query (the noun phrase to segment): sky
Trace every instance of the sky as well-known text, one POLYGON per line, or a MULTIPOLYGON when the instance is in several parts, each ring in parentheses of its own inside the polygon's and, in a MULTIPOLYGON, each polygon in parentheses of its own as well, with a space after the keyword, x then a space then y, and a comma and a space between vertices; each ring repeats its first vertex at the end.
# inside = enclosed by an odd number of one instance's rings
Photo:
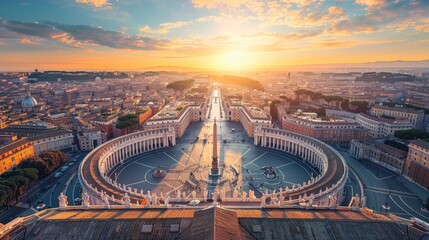
POLYGON ((401 60, 420 60, 429 59, 429 0, 220 0, 24 0, 0 0, 0 71, 37 69, 42 70, 138 70, 146 67, 163 66, 173 66, 199 69, 222 70, 271 69, 280 67, 313 64, 350 63, 401 60))

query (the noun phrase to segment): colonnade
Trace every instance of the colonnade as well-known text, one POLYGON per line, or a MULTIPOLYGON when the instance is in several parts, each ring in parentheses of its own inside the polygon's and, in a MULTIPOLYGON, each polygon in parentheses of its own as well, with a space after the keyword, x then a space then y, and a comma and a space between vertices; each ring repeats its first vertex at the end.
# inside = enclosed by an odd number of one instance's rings
POLYGON ((302 185, 295 186, 291 189, 286 188, 286 191, 274 194, 265 195, 264 197, 270 197, 275 199, 280 198, 282 203, 286 196, 285 204, 299 203, 310 198, 312 203, 313 202, 319 206, 327 206, 342 199, 344 186, 348 175, 347 164, 342 156, 330 146, 323 142, 313 138, 296 133, 288 131, 270 128, 259 128, 255 131, 254 140, 254 145, 286 152, 301 158, 305 162, 307 162, 320 171, 320 174, 302 185), (332 199, 336 199, 334 202, 332 199))
POLYGON ((133 156, 149 151, 176 145, 176 140, 175 135, 173 129, 173 134, 166 132, 166 130, 158 129, 160 130, 153 130, 141 132, 140 134, 130 136, 127 138, 114 143, 107 151, 105 155, 101 158, 99 162, 99 166, 100 172, 104 175, 112 168, 118 164, 122 164, 124 160, 133 156))
MULTIPOLYGON (((176 135, 174 129, 170 128, 163 128, 136 132, 114 139, 101 145, 95 149, 83 159, 80 169, 79 177, 85 190, 99 196, 104 195, 112 196, 111 201, 118 190, 128 192, 131 194, 137 194, 136 190, 132 191, 114 180, 107 177, 107 172, 117 165, 124 163, 125 160, 139 154, 149 151, 174 146, 176 145, 176 135), (117 189, 109 192, 109 188, 106 189, 106 185, 117 189), (90 168, 95 163, 98 168, 90 168), (98 174, 93 171, 98 171, 98 174), (103 185, 103 179, 105 180, 103 185)), ((118 194, 115 199, 120 199, 118 194)))
POLYGON ((254 145, 264 147, 280 150, 302 158, 303 160, 308 162, 314 167, 319 170, 319 172, 323 174, 327 167, 327 157, 324 153, 322 149, 317 145, 308 140, 307 137, 302 137, 298 135, 284 131, 278 131, 274 129, 270 129, 266 128, 266 131, 260 131, 255 132, 254 145))

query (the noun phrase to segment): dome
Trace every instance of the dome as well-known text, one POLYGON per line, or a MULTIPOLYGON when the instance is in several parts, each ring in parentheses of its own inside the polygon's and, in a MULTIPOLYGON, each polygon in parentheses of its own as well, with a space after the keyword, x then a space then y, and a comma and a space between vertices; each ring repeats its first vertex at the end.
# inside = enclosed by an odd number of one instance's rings
POLYGON ((36 106, 37 104, 37 102, 35 98, 29 95, 27 95, 27 97, 26 95, 22 101, 22 107, 26 108, 30 108, 36 106))
POLYGON ((101 78, 100 77, 96 77, 95 80, 95 81, 100 82, 101 80, 101 78))

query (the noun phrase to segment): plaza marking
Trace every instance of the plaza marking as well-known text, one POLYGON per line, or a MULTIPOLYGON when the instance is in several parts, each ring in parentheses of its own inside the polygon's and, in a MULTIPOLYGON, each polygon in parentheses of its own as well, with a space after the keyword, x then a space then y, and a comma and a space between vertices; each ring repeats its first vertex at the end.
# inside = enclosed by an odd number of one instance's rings
MULTIPOLYGON (((258 169, 255 170, 259 170, 260 166, 252 162, 245 165, 251 164, 257 167, 258 169)), ((243 168, 245 168, 244 165, 243 168)), ((246 169, 247 169, 247 168, 246 167, 246 169)), ((249 170, 250 172, 250 169, 249 170)))
POLYGON ((385 194, 383 195, 388 194, 394 196, 398 196, 399 198, 399 196, 413 199, 419 199, 418 197, 414 197, 401 195, 400 194, 392 193, 389 194, 388 191, 384 191, 376 190, 369 189, 366 191, 380 194, 385 194))
POLYGON ((426 222, 429 218, 428 217, 423 215, 420 213, 416 211, 407 204, 401 197, 402 196, 398 196, 401 201, 410 209, 411 209, 411 211, 415 212, 417 214, 426 219, 426 222))
MULTIPOLYGON (((406 192, 394 190, 390 190, 390 192, 391 195, 393 193, 395 195, 402 196, 410 198, 419 198, 416 195, 410 192, 406 192)), ((389 190, 387 189, 380 188, 371 186, 366 186, 367 190, 368 189, 370 190, 368 191, 379 192, 387 194, 389 193, 389 190)))
POLYGON ((180 148, 180 151, 188 157, 188 159, 192 160, 194 163, 197 163, 193 158, 182 150, 180 148))
POLYGON ((240 160, 241 158, 242 160, 242 157, 248 153, 252 148, 249 148, 249 149, 242 154, 242 155, 232 162, 232 164, 233 164, 240 160))
MULTIPOLYGON (((411 213, 407 211, 396 202, 392 197, 393 196, 389 196, 389 197, 393 202, 393 203, 406 213, 411 216, 412 216, 416 217, 412 214, 409 214, 411 213)), ((419 214, 421 213, 415 212, 419 215, 423 217, 426 222, 428 218, 426 216, 419 214)), ((405 205, 413 211, 416 212, 411 208, 399 197, 402 202, 404 202, 405 205)))
POLYGON ((392 197, 390 194, 389 197, 397 207, 398 207, 407 214, 411 216, 414 216, 411 214, 400 206, 392 197))
POLYGON ((145 180, 139 181, 132 183, 124 185, 128 187, 129 186, 130 186, 141 183, 143 183, 147 182, 147 181, 146 177, 145 180))
POLYGON ((179 185, 178 187, 174 188, 170 191, 165 194, 169 194, 174 191, 182 187, 184 184, 179 185))
POLYGON ((393 175, 384 169, 379 167, 375 165, 373 166, 375 167, 379 168, 378 169, 383 171, 389 175, 390 176, 379 178, 376 176, 367 168, 361 163, 360 163, 364 168, 365 169, 377 180, 380 181, 393 177, 395 177, 395 175, 393 175))
POLYGON ((185 167, 186 167, 186 166, 178 161, 168 154, 164 152, 163 153, 177 163, 185 167))
POLYGON ((132 162, 136 164, 137 164, 150 168, 154 168, 154 167, 149 165, 138 162, 134 161, 136 162, 132 162))
MULTIPOLYGON (((310 178, 313 176, 311 175, 304 166, 297 162, 294 163, 296 163, 307 173, 310 178)), ((311 167, 312 173, 314 170, 315 175, 318 173, 312 168, 311 167)))
POLYGON ((295 163, 297 162, 292 162, 278 166, 277 166, 274 168, 279 168, 290 165, 295 163))
MULTIPOLYGON (((260 158, 266 154, 268 153, 266 152, 263 153, 259 156, 250 162, 244 165, 245 166, 246 166, 252 163, 260 158)), ((259 167, 259 166, 255 164, 255 165, 259 167)))

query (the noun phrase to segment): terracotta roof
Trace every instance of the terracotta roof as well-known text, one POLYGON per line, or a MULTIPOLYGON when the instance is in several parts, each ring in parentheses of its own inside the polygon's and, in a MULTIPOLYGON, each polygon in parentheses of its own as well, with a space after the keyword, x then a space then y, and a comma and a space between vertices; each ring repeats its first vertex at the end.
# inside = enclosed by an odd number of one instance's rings
POLYGON ((44 210, 26 218, 5 235, 0 237, 4 237, 12 239, 113 239, 232 239, 236 240, 245 239, 402 239, 419 239, 425 232, 415 230, 411 223, 401 220, 392 214, 386 215, 374 213, 370 210, 364 209, 354 211, 350 208, 342 207, 333 210, 329 209, 311 209, 289 208, 267 209, 254 208, 226 209, 219 207, 211 207, 206 209, 186 208, 136 208, 126 209, 122 206, 112 205, 110 209, 100 208, 85 210, 80 207, 71 207, 67 210, 52 209, 44 210))

